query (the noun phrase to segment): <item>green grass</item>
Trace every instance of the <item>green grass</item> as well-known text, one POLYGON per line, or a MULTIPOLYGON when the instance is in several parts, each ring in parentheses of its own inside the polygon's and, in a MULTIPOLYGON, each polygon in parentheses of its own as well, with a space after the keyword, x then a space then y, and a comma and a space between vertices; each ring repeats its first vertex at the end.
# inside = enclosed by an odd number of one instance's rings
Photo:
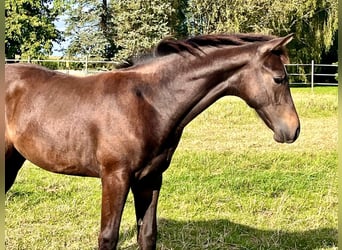
MULTIPOLYGON (((278 144, 272 140, 272 133, 243 101, 233 97, 223 98, 192 122, 186 129, 179 147, 176 152, 170 167, 165 173, 158 210, 158 222, 159 228, 158 249, 333 249, 337 249, 337 88, 317 87, 312 94, 311 88, 293 88, 292 92, 301 121, 302 133, 294 145, 278 144)), ((101 187, 98 179, 65 176, 53 174, 38 168, 27 162, 19 175, 15 184, 6 197, 6 249, 96 249, 99 228, 101 187)), ((122 221, 120 235, 120 249, 137 249, 132 195, 129 195, 122 221)))

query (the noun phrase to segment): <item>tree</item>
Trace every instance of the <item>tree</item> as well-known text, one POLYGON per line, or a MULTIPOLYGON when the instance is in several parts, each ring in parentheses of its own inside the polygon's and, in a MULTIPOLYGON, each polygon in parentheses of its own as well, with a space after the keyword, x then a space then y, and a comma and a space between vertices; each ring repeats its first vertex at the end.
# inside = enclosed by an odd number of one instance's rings
POLYGON ((253 32, 277 35, 284 35, 290 33, 294 33, 296 38, 289 46, 292 60, 300 63, 314 60, 319 61, 323 52, 329 50, 333 43, 334 39, 334 35, 337 31, 337 0, 296 0, 280 1, 258 0, 242 0, 238 1, 230 0, 189 0, 187 13, 189 34, 216 33, 253 32))
POLYGON ((170 22, 172 15, 176 12, 169 1, 149 0, 151 1, 139 0, 132 1, 128 0, 117 0, 113 5, 113 9, 115 17, 115 23, 116 33, 115 40, 120 49, 116 55, 116 58, 120 60, 142 52, 150 48, 155 45, 163 38, 172 34, 171 22, 170 22))
POLYGON ((243 9, 250 7, 246 4, 242 5, 240 1, 228 0, 189 0, 187 12, 188 26, 188 33, 191 35, 205 34, 212 33, 230 33, 242 31, 241 30, 239 25, 244 23, 246 17, 242 13, 243 9))
POLYGON ((184 38, 188 36, 187 19, 188 0, 174 0, 170 2, 173 10, 169 19, 169 24, 171 31, 172 35, 177 38, 184 38))
POLYGON ((142 52, 154 46, 163 38, 167 36, 172 36, 179 38, 201 34, 247 32, 270 34, 281 36, 291 33, 295 33, 295 39, 289 46, 291 59, 295 62, 307 62, 313 60, 318 61, 331 50, 337 31, 337 0, 290 0, 286 1, 252 0, 169 0, 162 1, 154 0, 117 0, 108 2, 104 0, 69 0, 67 15, 67 34, 71 42, 67 52, 73 55, 92 55, 120 60, 142 52))
POLYGON ((106 0, 99 1, 95 0, 69 0, 67 3, 67 10, 65 14, 67 16, 66 21, 66 26, 65 36, 70 40, 70 44, 66 52, 68 55, 89 56, 101 57, 109 59, 112 58, 117 51, 117 47, 114 41, 115 33, 112 14, 111 7, 106 0))
MULTIPOLYGON (((334 39, 336 36, 338 25, 338 12, 337 7, 338 3, 337 0, 307 0, 305 4, 298 0, 294 1, 294 6, 291 12, 293 17, 289 14, 290 19, 289 22, 289 31, 296 34, 296 38, 290 47, 293 56, 297 57, 297 62, 307 62, 312 60, 319 61, 321 60, 323 54, 328 52, 328 51, 334 43, 334 39)), ((337 49, 335 53, 337 56, 337 49)))
POLYGON ((107 0, 102 0, 102 4, 101 8, 102 12, 100 16, 100 27, 106 40, 108 44, 105 48, 104 52, 105 58, 110 58, 114 57, 114 56, 117 51, 117 47, 112 37, 116 34, 112 30, 114 26, 113 21, 113 17, 111 13, 111 9, 109 7, 107 3, 107 0))
POLYGON ((56 21, 58 14, 61 9, 61 2, 57 0, 54 1, 50 0, 43 0, 39 1, 31 0, 5 0, 5 50, 6 58, 13 58, 17 55, 24 57, 28 57, 35 58, 45 56, 50 54, 52 50, 52 42, 61 42, 61 33, 56 28, 54 21, 56 21))
POLYGON ((187 0, 173 0, 165 1, 151 0, 147 1, 143 0, 119 0, 107 2, 106 0, 99 1, 95 0, 85 1, 87 0, 69 0, 67 5, 66 20, 67 28, 65 34, 70 43, 66 53, 70 55, 87 55, 101 57, 110 59, 114 57, 117 60, 122 60, 142 52, 152 47, 164 37, 172 35, 178 37, 185 37, 187 34, 186 19, 185 14, 187 4, 187 0))

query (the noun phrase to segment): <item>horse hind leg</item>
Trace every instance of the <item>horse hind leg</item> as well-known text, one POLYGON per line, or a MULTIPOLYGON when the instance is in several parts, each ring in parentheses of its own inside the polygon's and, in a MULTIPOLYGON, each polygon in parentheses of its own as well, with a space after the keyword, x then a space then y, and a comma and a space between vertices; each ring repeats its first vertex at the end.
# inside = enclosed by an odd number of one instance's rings
POLYGON ((18 173, 18 172, 22 166, 25 160, 25 159, 15 148, 12 143, 10 143, 6 138, 5 141, 5 194, 10 189, 14 182, 18 173))

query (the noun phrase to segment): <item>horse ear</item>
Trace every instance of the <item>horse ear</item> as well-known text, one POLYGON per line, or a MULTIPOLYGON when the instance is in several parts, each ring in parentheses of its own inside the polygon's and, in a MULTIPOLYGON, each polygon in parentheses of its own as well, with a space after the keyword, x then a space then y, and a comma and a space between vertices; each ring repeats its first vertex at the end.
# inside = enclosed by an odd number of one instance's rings
POLYGON ((279 50, 290 42, 293 38, 294 33, 292 33, 288 35, 287 36, 273 39, 265 42, 261 45, 260 46, 258 50, 260 53, 262 55, 266 53, 268 53, 272 51, 276 51, 279 50))

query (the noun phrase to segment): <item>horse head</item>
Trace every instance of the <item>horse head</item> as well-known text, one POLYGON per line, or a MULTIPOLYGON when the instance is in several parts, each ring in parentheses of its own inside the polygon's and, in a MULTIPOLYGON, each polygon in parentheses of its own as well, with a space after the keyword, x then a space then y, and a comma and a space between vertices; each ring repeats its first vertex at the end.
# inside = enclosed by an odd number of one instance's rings
POLYGON ((284 47, 287 44, 292 40, 293 35, 291 34, 285 37, 277 38, 263 42, 257 43, 256 54, 248 64, 247 70, 243 71, 240 79, 244 82, 243 87, 243 91, 239 91, 242 98, 246 101, 248 105, 255 109, 257 113, 265 123, 274 133, 274 140, 281 143, 292 143, 298 138, 300 131, 300 122, 292 98, 290 91, 288 77, 285 67, 285 63, 288 63, 288 57, 284 47))

